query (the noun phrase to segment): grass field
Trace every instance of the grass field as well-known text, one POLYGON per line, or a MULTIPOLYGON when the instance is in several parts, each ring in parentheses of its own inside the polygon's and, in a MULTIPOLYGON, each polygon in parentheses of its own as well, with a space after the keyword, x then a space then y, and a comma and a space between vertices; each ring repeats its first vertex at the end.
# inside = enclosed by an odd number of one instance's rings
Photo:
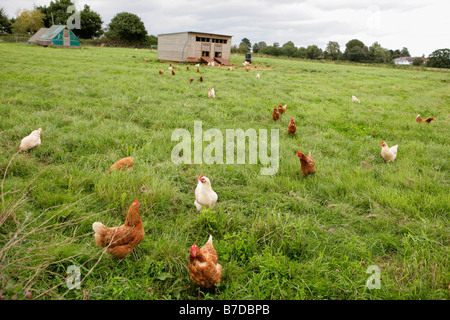
POLYGON ((155 51, 114 48, 85 48, 81 50, 47 48, 18 44, 0 44, 0 171, 2 182, 2 205, 0 225, 0 288, 3 299, 24 299, 27 292, 37 299, 197 299, 197 291, 188 274, 189 249, 193 242, 203 244, 211 233, 223 268, 223 280, 216 290, 202 290, 203 299, 449 299, 450 272, 449 259, 449 141, 450 73, 446 71, 351 65, 254 57, 259 71, 242 69, 243 56, 232 56, 233 69, 201 66, 201 74, 180 64, 174 77, 167 71, 168 63, 159 62, 155 51), (226 129, 279 129, 279 171, 274 175, 260 175, 261 164, 173 164, 170 152, 178 142, 171 140, 172 132, 179 127, 193 133, 194 121, 202 121, 203 131, 214 128, 225 134, 226 129), (121 260, 115 260, 95 245, 91 223, 98 220, 109 226, 119 226, 135 197, 139 199, 146 236, 132 254, 121 260), (194 205, 194 189, 201 174, 208 176, 219 199, 214 209, 198 213, 194 205), (43 130, 41 146, 29 152, 16 153, 21 139, 40 126, 43 130), (296 153, 312 151, 317 170, 315 175, 303 178, 296 153), (125 156, 133 156, 136 162, 132 171, 105 174, 112 163, 125 156), (380 157, 381 141, 399 145, 396 162, 387 163, 380 157), (65 282, 70 265, 80 267, 81 288, 69 289, 65 282), (370 289, 365 285, 371 275, 365 271, 372 265, 378 266, 381 272, 380 289, 370 289), (272 109, 280 103, 287 104, 287 111, 277 123, 272 120, 272 109), (285 132, 291 116, 297 121, 297 135, 294 139, 285 132), (418 112, 424 117, 435 116, 430 124, 419 124, 414 120, 418 112), (207 99, 208 87, 215 87, 216 99, 207 99), (360 98, 361 104, 351 102, 352 94, 360 98))

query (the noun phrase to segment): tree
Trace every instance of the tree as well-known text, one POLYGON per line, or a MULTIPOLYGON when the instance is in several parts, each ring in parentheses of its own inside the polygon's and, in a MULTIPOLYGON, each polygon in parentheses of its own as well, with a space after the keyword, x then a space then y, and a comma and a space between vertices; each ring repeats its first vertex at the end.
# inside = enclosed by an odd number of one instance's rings
POLYGON ((322 50, 316 45, 311 45, 306 48, 306 54, 309 59, 318 59, 322 58, 322 50))
POLYGON ((297 53, 297 57, 300 58, 307 58, 307 49, 304 47, 299 47, 297 53))
POLYGON ((401 56, 400 52, 401 51, 397 49, 395 50, 389 50, 389 51, 391 55, 391 59, 395 59, 401 56))
POLYGON ((258 43, 254 43, 252 48, 252 52, 254 53, 258 53, 260 49, 258 43))
POLYGON ((298 49, 297 49, 292 41, 289 41, 284 44, 283 45, 281 49, 282 49, 282 55, 290 57, 295 57, 297 53, 298 49))
POLYGON ((404 46, 400 52, 401 57, 410 57, 410 55, 408 49, 405 47, 404 46))
POLYGON ((144 24, 138 16, 131 13, 123 12, 115 15, 112 19, 108 26, 108 30, 105 35, 110 39, 121 42, 128 43, 141 43, 144 41, 147 34, 144 24))
POLYGON ((338 42, 333 41, 329 41, 324 53, 324 57, 328 59, 337 60, 341 58, 342 54, 340 50, 340 46, 339 46, 338 42))
POLYGON ((268 46, 261 50, 262 53, 275 56, 279 56, 283 53, 281 48, 279 47, 278 43, 274 43, 272 46, 268 46))
POLYGON ((158 38, 154 35, 148 35, 146 38, 146 43, 147 41, 148 45, 153 46, 157 45, 158 41, 158 38))
POLYGON ((386 54, 387 50, 381 47, 376 47, 374 53, 374 62, 379 63, 386 63, 388 60, 388 55, 386 54))
POLYGON ((44 25, 48 28, 52 26, 53 24, 66 25, 68 19, 73 13, 67 13, 67 8, 72 5, 75 5, 69 0, 54 0, 56 1, 51 1, 49 7, 43 6, 37 6, 36 8, 40 10, 41 12, 45 14, 44 21, 44 25))
POLYGON ((369 48, 369 50, 367 54, 367 59, 371 61, 375 61, 375 51, 376 49, 381 47, 381 46, 378 42, 374 42, 369 48))
POLYGON ((450 49, 446 48, 444 49, 439 49, 432 52, 428 58, 429 60, 426 65, 427 67, 444 68, 450 68, 450 49))
POLYGON ((243 38, 241 41, 240 45, 239 43, 239 52, 242 53, 246 53, 250 52, 252 46, 250 40, 246 38, 243 38))
POLYGON ((367 59, 373 62, 378 63, 383 63, 387 62, 387 56, 386 52, 387 50, 381 47, 381 46, 378 42, 374 42, 369 48, 367 55, 367 59))
POLYGON ((267 49, 267 44, 263 41, 257 43, 255 42, 253 45, 252 51, 255 53, 262 52, 266 47, 267 49))
POLYGON ((80 25, 81 29, 76 29, 72 30, 79 38, 86 39, 99 38, 103 33, 102 26, 103 22, 100 16, 97 12, 91 10, 89 6, 85 5, 83 10, 80 13, 80 25))
POLYGON ((14 23, 11 24, 11 30, 17 34, 34 33, 44 26, 43 19, 45 15, 39 11, 41 10, 36 9, 32 11, 25 9, 22 11, 19 10, 17 14, 17 18, 14 23))
POLYGON ((259 48, 260 51, 264 50, 267 46, 267 44, 263 41, 259 42, 257 43, 259 44, 257 44, 259 48))
POLYGON ((0 8, 0 33, 11 33, 11 22, 8 18, 6 12, 4 8, 0 8))
POLYGON ((352 39, 346 43, 346 50, 344 51, 343 58, 352 61, 359 61, 365 58, 366 54, 364 51, 364 47, 368 51, 363 42, 357 39, 352 39), (355 49, 353 48, 358 48, 361 50, 355 49), (352 59, 356 59, 357 60, 352 60, 352 59), (351 56, 350 52, 352 52, 351 56))
POLYGON ((346 43, 346 50, 348 51, 352 49, 352 48, 356 46, 361 48, 361 49, 365 46, 363 42, 357 39, 352 39, 346 43))
POLYGON ((358 46, 355 46, 349 50, 346 55, 347 55, 348 60, 352 61, 357 62, 364 60, 366 58, 366 54, 362 48, 358 46))
POLYGON ((385 49, 385 54, 386 62, 388 62, 392 61, 392 50, 389 50, 385 49))
POLYGON ((422 66, 424 63, 423 58, 418 57, 414 59, 412 64, 414 65, 412 66, 422 66))
POLYGON ((242 43, 241 42, 238 48, 238 53, 243 53, 241 54, 249 53, 250 51, 250 50, 246 44, 242 43))
POLYGON ((289 47, 295 47, 295 44, 291 41, 286 42, 285 45, 284 43, 282 47, 284 48, 289 47))

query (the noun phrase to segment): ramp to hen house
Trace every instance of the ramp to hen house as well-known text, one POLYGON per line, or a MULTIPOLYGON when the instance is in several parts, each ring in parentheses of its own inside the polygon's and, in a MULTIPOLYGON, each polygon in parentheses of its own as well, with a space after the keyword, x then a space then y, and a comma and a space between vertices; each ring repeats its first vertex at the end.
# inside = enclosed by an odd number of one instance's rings
POLYGON ((209 57, 206 57, 202 56, 201 58, 203 62, 208 63, 210 63, 212 66, 213 64, 215 61, 215 60, 209 57))
POLYGON ((230 64, 230 60, 219 57, 215 57, 214 59, 219 63, 223 65, 228 65, 230 64))

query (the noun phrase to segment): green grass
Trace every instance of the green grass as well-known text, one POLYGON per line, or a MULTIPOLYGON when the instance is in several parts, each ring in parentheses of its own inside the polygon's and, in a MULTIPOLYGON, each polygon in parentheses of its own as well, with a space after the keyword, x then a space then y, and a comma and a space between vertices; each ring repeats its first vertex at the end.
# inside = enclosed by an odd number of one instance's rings
MULTIPOLYGON (((223 270, 223 282, 215 290, 202 290, 205 299, 449 299, 449 140, 450 72, 423 69, 411 70, 253 57, 260 68, 261 79, 255 79, 256 70, 201 67, 200 74, 179 64, 174 77, 167 72, 168 63, 159 62, 155 51, 117 48, 85 48, 80 51, 12 44, 0 44, 0 170, 3 181, 0 233, 0 291, 4 299, 24 299, 27 291, 38 299, 196 299, 197 292, 187 272, 189 249, 194 241, 200 245, 212 234, 223 270), (280 168, 275 176, 260 176, 261 165, 173 164, 170 151, 179 142, 171 141, 172 131, 182 127, 193 133, 194 121, 203 121, 203 131, 214 127, 224 134, 226 129, 280 129, 280 168), (91 225, 96 220, 112 227, 123 223, 126 211, 136 197, 141 203, 140 211, 146 233, 143 242, 124 260, 114 260, 95 245, 91 225), (214 210, 197 213, 194 204, 194 190, 200 173, 208 176, 220 198, 214 210), (20 140, 38 127, 42 128, 42 145, 31 152, 16 153, 20 140), (295 152, 312 152, 317 170, 315 175, 303 178, 295 152), (82 288, 69 290, 65 285, 66 271, 71 264, 81 268, 82 288), (127 155, 135 158, 134 171, 105 174, 111 164, 127 155), (394 163, 387 163, 379 156, 383 139, 390 145, 399 144, 398 156, 394 163), (377 265, 381 270, 381 289, 366 288, 369 265, 377 265), (273 105, 288 104, 287 112, 275 123, 271 116, 273 105), (297 135, 295 140, 285 132, 291 116, 297 121, 297 135), (430 125, 415 123, 418 112, 424 117, 435 116, 430 125), (208 87, 215 87, 216 99, 207 99, 208 87), (362 103, 351 103, 351 95, 357 96, 362 103), (205 80, 202 84, 197 80, 201 74, 205 80)), ((232 63, 240 68, 243 56, 232 56, 232 63)))

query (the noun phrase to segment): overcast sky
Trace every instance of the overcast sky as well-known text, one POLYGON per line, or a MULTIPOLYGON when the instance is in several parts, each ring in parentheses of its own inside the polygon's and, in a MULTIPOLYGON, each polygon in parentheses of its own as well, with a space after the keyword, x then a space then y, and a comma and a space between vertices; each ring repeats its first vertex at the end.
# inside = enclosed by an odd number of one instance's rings
MULTIPOLYGON (((360 39, 367 47, 377 40, 386 49, 400 49, 406 46, 412 56, 428 55, 436 49, 450 48, 450 0, 379 0, 375 1, 357 0, 302 0, 298 1, 280 0, 228 0, 224 1, 176 0, 72 0, 80 11, 86 3, 95 11, 100 14, 105 27, 116 14, 124 11, 136 14, 142 19, 149 34, 156 35, 164 33, 187 31, 197 31, 233 35, 232 44, 239 44, 242 38, 246 37, 253 43, 263 41, 270 45, 277 42, 281 45, 290 40, 298 47, 315 44, 324 49, 329 41, 337 41, 344 52, 346 42, 352 39, 360 39)), ((0 0, 0 7, 4 7, 9 17, 16 16, 17 9, 33 9, 35 5, 49 5, 50 0, 0 0)))

